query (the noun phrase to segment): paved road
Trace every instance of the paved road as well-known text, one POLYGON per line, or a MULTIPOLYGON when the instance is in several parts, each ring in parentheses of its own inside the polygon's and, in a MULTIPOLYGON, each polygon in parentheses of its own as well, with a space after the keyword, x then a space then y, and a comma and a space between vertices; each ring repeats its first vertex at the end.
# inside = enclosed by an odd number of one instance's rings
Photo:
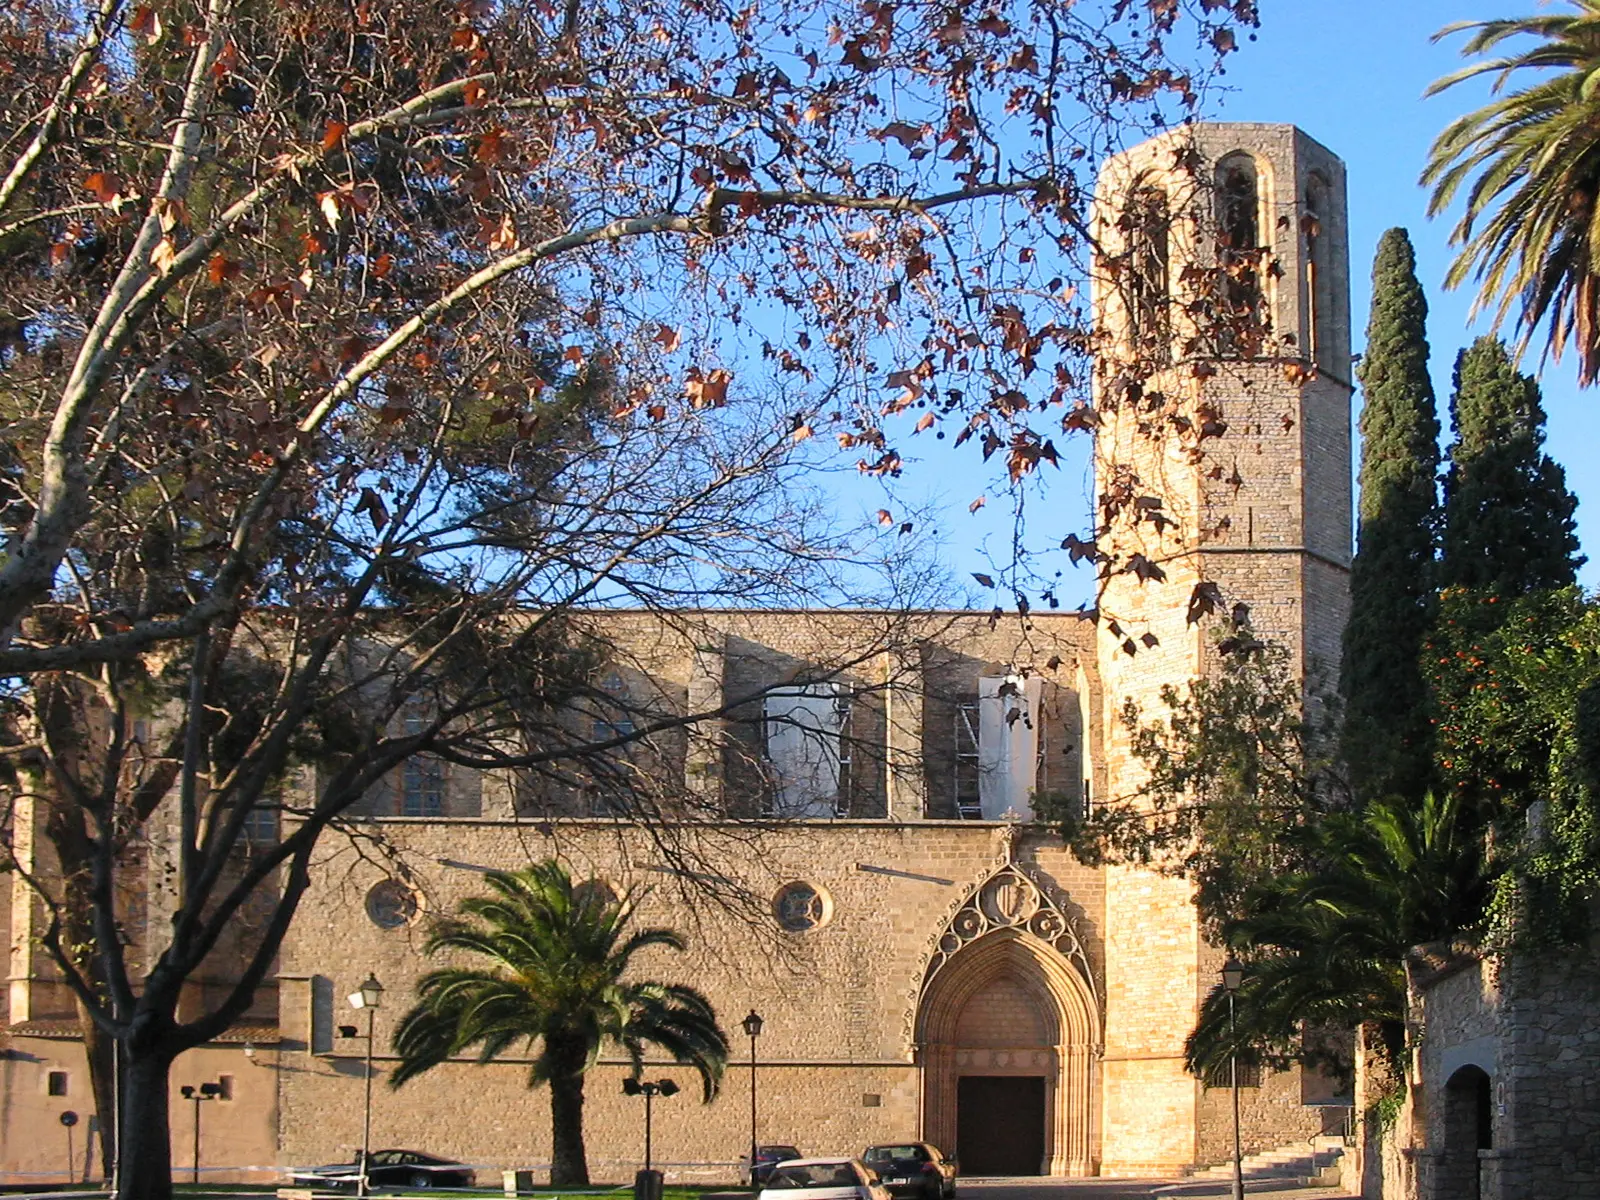
MULTIPOLYGON (((1001 1180, 962 1180, 959 1193, 962 1200, 1168 1200, 1202 1200, 1227 1199, 1231 1194, 1231 1182, 1090 1179, 1076 1180, 1018 1178, 1001 1180)), ((1265 1181, 1247 1184, 1248 1200, 1356 1200, 1339 1190, 1298 1188, 1278 1189, 1265 1181)))

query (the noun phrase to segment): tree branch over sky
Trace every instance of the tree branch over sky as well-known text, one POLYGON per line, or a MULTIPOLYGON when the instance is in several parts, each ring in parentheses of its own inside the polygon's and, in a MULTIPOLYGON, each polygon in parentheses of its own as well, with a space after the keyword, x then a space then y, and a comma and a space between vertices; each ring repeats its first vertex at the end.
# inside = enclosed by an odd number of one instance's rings
POLYGON ((954 428, 1040 424, 1074 393, 1083 329, 1071 295, 1088 171, 1125 136, 1189 114, 1200 83, 1167 55, 1168 39, 1231 46, 1228 21, 1254 21, 1250 5, 1205 0, 1186 23, 1177 4, 1089 6, 831 6, 587 8, 575 29, 541 7, 435 4, 364 6, 338 18, 312 6, 108 4, 77 28, 71 6, 18 25, 6 132, 21 149, 5 167, 0 218, 10 269, 7 310, 16 479, 0 582, 6 670, 61 662, 60 650, 19 640, 21 618, 59 584, 63 565, 104 514, 94 483, 124 491, 161 469, 129 443, 178 392, 234 417, 224 435, 201 414, 185 454, 160 457, 198 482, 173 503, 204 509, 211 536, 198 582, 177 612, 130 612, 85 626, 113 639, 77 659, 130 654, 157 640, 185 636, 247 591, 254 533, 323 451, 326 424, 384 410, 389 392, 430 386, 450 371, 458 324, 485 292, 509 286, 538 302, 527 323, 568 353, 616 364, 619 405, 662 419, 685 402, 722 403, 733 370, 754 390, 773 378, 829 384, 836 400, 823 419, 869 471, 894 473, 913 407, 954 428), (227 447, 227 493, 208 488, 193 467, 227 447))

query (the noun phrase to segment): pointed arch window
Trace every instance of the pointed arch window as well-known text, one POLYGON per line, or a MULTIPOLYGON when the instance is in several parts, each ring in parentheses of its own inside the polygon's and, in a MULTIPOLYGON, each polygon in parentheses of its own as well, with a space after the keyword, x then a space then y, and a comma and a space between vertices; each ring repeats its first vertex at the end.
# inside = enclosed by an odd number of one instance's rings
POLYGON ((1258 353, 1266 332, 1263 326, 1262 247, 1263 224, 1257 163, 1249 154, 1238 152, 1223 157, 1217 164, 1214 181, 1217 263, 1220 273, 1212 314, 1215 351, 1219 357, 1244 358, 1258 353))
POLYGON ((1124 217, 1127 252, 1126 297, 1130 337, 1134 351, 1143 357, 1164 361, 1170 356, 1170 245, 1171 211, 1165 190, 1142 183, 1131 192, 1124 217))
POLYGON ((1258 176, 1254 160, 1248 154, 1237 153, 1226 156, 1218 165, 1216 183, 1218 236, 1223 249, 1237 254, 1250 253, 1259 248, 1261 227, 1258 176))

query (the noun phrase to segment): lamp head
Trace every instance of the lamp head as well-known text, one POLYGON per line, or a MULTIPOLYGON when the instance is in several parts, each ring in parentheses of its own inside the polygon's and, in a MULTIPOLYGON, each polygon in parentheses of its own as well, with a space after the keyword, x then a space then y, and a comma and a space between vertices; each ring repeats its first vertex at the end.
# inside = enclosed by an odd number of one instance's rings
POLYGON ((337 1027, 340 1038, 353 1039, 359 1036, 359 1032, 357 1026, 353 1025, 341 1025, 337 1027))
POLYGON ((622 1089, 624 1094, 631 1096, 640 1095, 643 1091, 643 1086, 639 1080, 629 1076, 622 1081, 622 1089))
POLYGON ((221 1094, 222 1088, 220 1082, 206 1082, 199 1086, 202 1097, 209 1098, 213 1098, 221 1094))
POLYGON ((669 1097, 676 1094, 680 1089, 678 1085, 672 1079, 664 1079, 658 1082, 658 1090, 660 1095, 664 1097, 669 1097))
POLYGON ((1222 983, 1225 991, 1230 994, 1235 993, 1241 986, 1245 971, 1243 966, 1237 959, 1230 957, 1221 969, 1222 983))
POLYGON ((182 1096, 186 1099, 192 1099, 195 1094, 195 1088, 191 1085, 183 1085, 180 1090, 182 1096))
POLYGON ((348 1001, 352 1008, 361 1009, 376 1009, 380 1007, 384 989, 374 974, 369 973, 368 977, 360 986, 359 990, 349 995, 348 1001))
POLYGON ((753 1008, 741 1024, 747 1036, 754 1038, 758 1037, 762 1030, 764 1021, 753 1008))

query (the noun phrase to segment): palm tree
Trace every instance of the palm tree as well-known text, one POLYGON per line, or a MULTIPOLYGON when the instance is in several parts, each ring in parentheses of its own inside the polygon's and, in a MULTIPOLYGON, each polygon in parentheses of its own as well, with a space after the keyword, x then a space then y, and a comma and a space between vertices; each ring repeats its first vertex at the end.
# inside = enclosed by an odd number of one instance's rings
POLYGON ((607 1043, 623 1048, 640 1074, 647 1044, 657 1047, 698 1071, 707 1103, 715 1096, 730 1048, 710 1003, 694 988, 645 980, 623 980, 634 954, 651 947, 684 950, 684 939, 668 929, 649 928, 627 933, 636 904, 632 893, 617 901, 604 887, 577 885, 562 865, 550 859, 514 873, 492 872, 486 878, 492 894, 463 900, 457 917, 442 920, 430 935, 425 952, 461 951, 487 960, 484 966, 448 966, 430 972, 418 984, 418 1003, 401 1021, 393 1041, 401 1062, 390 1082, 394 1088, 464 1051, 475 1049, 478 1062, 488 1062, 520 1042, 536 1048, 528 1083, 550 1085, 552 1136, 552 1185, 587 1185, 588 1176, 582 1126, 584 1076, 607 1043))
POLYGON ((1428 793, 1420 805, 1396 798, 1375 801, 1361 814, 1336 814, 1307 829, 1314 841, 1309 868, 1270 881, 1247 900, 1248 914, 1224 926, 1223 939, 1250 964, 1235 998, 1236 1019, 1230 1028, 1227 995, 1219 989, 1208 997, 1185 1049, 1190 1071, 1210 1079, 1226 1068, 1230 1055, 1284 1059, 1303 1056, 1303 1027, 1351 1028, 1371 1021, 1379 1024, 1393 1066, 1399 1065, 1407 1003, 1405 957, 1414 946, 1470 934, 1481 921, 1488 895, 1479 826, 1463 818, 1457 798, 1428 793))
POLYGON ((1461 249, 1446 278, 1450 288, 1472 278, 1479 288, 1473 311, 1492 310, 1497 328, 1515 308, 1520 353, 1541 324, 1547 324, 1546 347, 1558 360, 1569 342, 1578 356, 1580 382, 1587 387, 1600 377, 1600 272, 1596 257, 1600 211, 1600 0, 1571 0, 1575 13, 1457 23, 1444 29, 1435 38, 1471 29, 1463 56, 1488 56, 1510 40, 1530 37, 1538 40, 1505 54, 1486 57, 1432 84, 1430 95, 1485 74, 1494 76, 1495 99, 1452 123, 1433 144, 1421 182, 1432 187, 1430 216, 1448 209, 1466 185, 1464 211, 1450 238, 1461 249), (1517 90, 1505 91, 1509 81, 1530 70, 1543 76, 1517 90))

